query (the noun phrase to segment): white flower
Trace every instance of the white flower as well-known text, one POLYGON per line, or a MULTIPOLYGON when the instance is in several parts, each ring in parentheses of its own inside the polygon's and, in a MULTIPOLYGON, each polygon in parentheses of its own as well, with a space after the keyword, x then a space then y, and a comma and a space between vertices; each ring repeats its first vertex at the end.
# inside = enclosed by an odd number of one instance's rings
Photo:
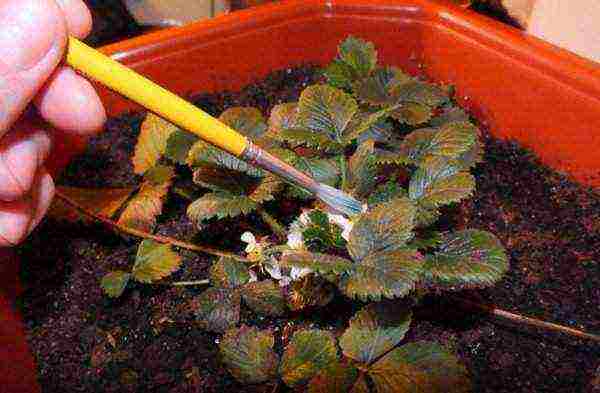
POLYGON ((307 275, 313 272, 310 268, 302 268, 292 267, 290 273, 290 277, 292 281, 294 281, 298 280, 307 275))
POLYGON ((327 213, 329 223, 334 224, 341 228, 342 232, 341 236, 347 241, 349 240, 349 236, 354 224, 354 223, 342 215, 339 214, 327 213))
POLYGON ((246 243, 247 243, 245 250, 246 253, 250 253, 257 249, 258 245, 255 237, 251 232, 247 231, 248 232, 244 232, 241 236, 241 240, 246 243))
POLYGON ((253 270, 249 269, 248 271, 250 276, 249 283, 256 282, 258 281, 258 279, 257 275, 253 270))
POLYGON ((303 238, 302 233, 298 230, 290 230, 287 237, 287 245, 291 248, 295 250, 302 250, 304 247, 303 238))

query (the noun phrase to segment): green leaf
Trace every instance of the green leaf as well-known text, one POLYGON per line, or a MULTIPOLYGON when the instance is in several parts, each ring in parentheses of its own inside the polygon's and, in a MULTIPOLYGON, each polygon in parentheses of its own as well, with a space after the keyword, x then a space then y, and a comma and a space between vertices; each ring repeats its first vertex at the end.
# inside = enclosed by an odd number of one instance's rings
POLYGON ((475 126, 468 122, 451 122, 443 125, 439 129, 433 136, 428 145, 426 151, 426 156, 438 156, 442 157, 455 158, 466 152, 472 147, 476 140, 479 132, 475 126))
POLYGON ((277 177, 271 174, 267 174, 266 176, 262 178, 256 187, 248 193, 248 198, 252 201, 258 204, 268 201, 273 200, 276 193, 283 188, 283 182, 277 177))
POLYGON ((134 279, 143 283, 149 283, 157 281, 166 277, 178 270, 181 264, 181 257, 171 249, 171 245, 159 243, 153 240, 145 240, 140 243, 133 268, 132 273, 134 279))
POLYGON ((236 325, 239 321, 240 313, 241 297, 239 292, 228 289, 209 288, 193 300, 193 309, 196 319, 196 321, 200 328, 213 332, 222 333, 236 325))
POLYGON ((369 206, 373 206, 382 203, 388 202, 393 199, 407 197, 407 192, 398 182, 397 178, 393 178, 385 183, 378 185, 369 196, 367 201, 369 206))
POLYGON ((358 112, 352 120, 347 129, 343 137, 343 145, 349 145, 355 138, 359 144, 371 139, 376 142, 384 143, 389 142, 393 138, 392 127, 386 120, 393 111, 397 109, 397 106, 391 106, 391 107, 380 110, 376 112, 358 112))
POLYGON ((358 109, 356 101, 348 94, 340 90, 327 85, 314 85, 306 88, 301 94, 298 106, 298 122, 299 128, 307 129, 315 133, 326 135, 331 139, 341 143, 342 136, 346 128, 358 109))
POLYGON ((499 281, 509 268, 508 259, 504 248, 499 240, 491 233, 479 230, 464 230, 451 233, 447 233, 442 236, 442 243, 438 251, 433 255, 428 257, 424 266, 427 280, 433 287, 446 289, 477 288, 490 286, 499 281))
POLYGON ((326 78, 329 85, 336 88, 350 90, 352 84, 356 79, 352 67, 344 62, 338 59, 334 59, 324 70, 324 75, 326 78))
POLYGON ((358 378, 354 384, 350 393, 370 393, 371 391, 367 383, 365 374, 361 373, 358 378))
POLYGON ((444 108, 443 112, 431 119, 430 124, 433 127, 439 127, 449 122, 467 122, 470 120, 469 116, 462 108, 453 106, 449 106, 444 108))
POLYGON ((317 374, 337 361, 337 352, 333 336, 329 333, 318 330, 302 330, 295 332, 283 355, 279 371, 283 380, 288 386, 293 387, 306 383, 317 374))
POLYGON ((222 338, 219 347, 222 359, 230 373, 240 382, 246 384, 254 384, 266 382, 276 377, 279 360, 279 356, 273 351, 274 341, 272 331, 260 331, 253 327, 242 325, 240 328, 228 330, 222 338))
POLYGON ((187 162, 190 167, 195 168, 202 166, 214 164, 227 169, 244 173, 250 176, 259 177, 263 175, 263 171, 255 167, 250 165, 245 162, 226 152, 208 144, 200 140, 193 145, 188 154, 187 162))
POLYGON ((455 356, 437 344, 428 342, 416 342, 407 344, 388 353, 370 368, 369 372, 378 393, 416 392, 431 393, 440 393, 444 392, 461 393, 471 392, 472 387, 465 367, 459 363, 455 356))
POLYGON ((228 257, 220 257, 218 261, 210 267, 210 280, 212 285, 219 288, 236 288, 246 284, 250 281, 250 276, 248 268, 244 263, 228 257))
POLYGON ((333 248, 341 249, 345 249, 346 242, 342 235, 342 230, 338 225, 329 222, 329 216, 320 210, 314 210, 309 213, 310 223, 302 232, 302 239, 311 251, 321 252, 325 252, 333 248))
POLYGON ((407 83, 398 84, 392 87, 391 93, 396 98, 397 102, 402 102, 418 104, 431 108, 435 108, 445 103, 449 102, 448 92, 437 86, 421 81, 414 80, 407 83))
POLYGON ((272 280, 264 280, 246 284, 241 291, 242 297, 247 306, 255 312, 259 314, 274 317, 282 316, 286 311, 286 302, 282 290, 277 283, 272 280))
POLYGON ((188 217, 199 226, 205 221, 214 217, 221 219, 227 217, 235 217, 241 214, 247 214, 256 209, 257 204, 249 198, 245 196, 239 196, 223 193, 208 193, 195 201, 188 206, 187 213, 188 217))
POLYGON ((426 167, 417 168, 410 181, 409 188, 409 198, 416 201, 422 206, 429 209, 437 207, 464 199, 472 195, 475 187, 475 179, 470 173, 458 171, 461 169, 445 158, 440 158, 433 160, 429 160, 426 167))
POLYGON ((120 271, 112 271, 103 276, 101 280, 101 286, 105 294, 112 298, 119 297, 124 291, 131 277, 131 274, 126 272, 120 271))
POLYGON ((185 165, 191 147, 197 142, 199 138, 193 134, 183 130, 176 130, 175 132, 171 133, 167 141, 165 156, 172 161, 182 165, 185 165))
POLYGON ((214 164, 209 164, 198 167, 193 173, 193 182, 212 191, 228 193, 234 195, 242 195, 252 183, 256 183, 257 179, 240 172, 224 168, 214 164))
POLYGON ((375 161, 375 152, 374 141, 368 140, 360 145, 355 152, 350 158, 348 162, 348 189, 352 190, 352 194, 359 198, 362 198, 367 195, 375 187, 377 179, 377 167, 375 161))
POLYGON ((395 67, 384 67, 376 69, 370 77, 355 82, 353 86, 353 91, 359 100, 374 106, 386 106, 395 103, 398 98, 390 93, 394 87, 408 82, 413 80, 399 69, 395 67))
POLYGON ((382 251, 394 251, 399 249, 409 241, 413 236, 414 221, 416 209, 414 203, 405 198, 398 198, 386 203, 379 204, 371 208, 368 212, 361 215, 353 227, 349 237, 348 247, 348 251, 355 261, 360 261, 370 254, 382 251))
POLYGON ((342 42, 338 48, 338 59, 348 65, 353 71, 353 77, 363 78, 369 75, 375 68, 377 61, 377 52, 373 43, 351 36, 350 36, 342 42))
POLYGON ((391 114, 392 117, 402 123, 407 124, 411 126, 416 126, 428 122, 431 118, 433 114, 432 108, 424 104, 412 102, 404 102, 400 107, 391 114))
POLYGON ((326 369, 318 373, 310 382, 308 389, 308 393, 348 393, 352 389, 359 374, 358 370, 352 365, 341 363, 335 363, 326 369))
POLYGON ((293 311, 297 311, 312 307, 323 307, 330 303, 333 299, 335 295, 334 288, 331 283, 324 278, 313 274, 309 274, 298 280, 293 281, 286 289, 286 298, 289 308, 293 311))
POLYGON ((260 137, 267 131, 267 124, 262 114, 258 109, 251 107, 233 107, 226 110, 219 116, 219 120, 231 127, 231 128, 244 135, 253 139, 260 137))
MULTIPOLYGON (((312 177, 315 181, 329 185, 334 186, 337 184, 340 177, 340 170, 335 160, 333 159, 311 158, 307 158, 297 155, 291 163, 295 168, 312 177)), ((304 199, 315 198, 312 194, 300 188, 301 187, 292 186, 289 191, 290 196, 304 199)))
POLYGON ((268 125, 269 132, 275 135, 280 133, 283 129, 292 129, 296 127, 297 109, 299 105, 295 102, 291 103, 287 103, 279 104, 273 107, 269 118, 268 125))
POLYGON ((415 217, 415 228, 425 228, 429 226, 434 224, 441 217, 441 213, 437 207, 429 207, 421 205, 417 205, 417 211, 415 217))
POLYGON ((227 368, 239 382, 251 384, 265 382, 276 376, 279 359, 273 349, 274 341, 272 332, 268 331, 260 331, 255 328, 243 325, 238 329, 232 329, 227 331, 223 337, 219 346, 222 358, 227 368))
POLYGON ((156 165, 166 150, 168 140, 171 134, 178 130, 178 127, 152 113, 148 113, 144 121, 142 122, 132 161, 135 173, 140 175, 156 165))
POLYGON ((289 268, 295 267, 299 269, 307 268, 319 273, 324 274, 332 273, 339 274, 345 273, 351 270, 354 266, 353 262, 347 259, 328 254, 313 253, 305 251, 286 251, 282 256, 280 262, 281 266, 289 268))
POLYGON ((343 145, 334 140, 331 136, 313 131, 309 129, 301 128, 282 129, 276 136, 279 140, 289 142, 293 144, 303 144, 309 147, 318 149, 323 151, 336 153, 341 151, 343 149, 343 145))
POLYGON ((340 345, 345 356, 363 364, 368 365, 397 345, 404 337, 410 326, 412 313, 406 305, 396 301, 387 301, 372 303, 362 308, 350 321, 350 326, 340 338, 340 345))
POLYGON ((364 301, 371 300, 379 300, 383 297, 389 299, 406 296, 414 288, 416 282, 420 280, 423 267, 423 257, 415 250, 404 249, 395 251, 370 254, 356 266, 354 270, 347 275, 342 277, 340 288, 345 295, 351 298, 357 298, 364 301))

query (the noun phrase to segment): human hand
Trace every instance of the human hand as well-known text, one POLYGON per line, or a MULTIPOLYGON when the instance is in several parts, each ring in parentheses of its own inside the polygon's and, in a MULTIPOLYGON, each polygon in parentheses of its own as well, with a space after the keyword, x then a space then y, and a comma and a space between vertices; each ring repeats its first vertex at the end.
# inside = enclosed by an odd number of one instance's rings
POLYGON ((23 240, 39 223, 47 211, 54 194, 53 180, 43 166, 51 147, 51 137, 53 127, 67 133, 83 135, 90 135, 100 130, 107 116, 98 96, 89 82, 61 63, 66 46, 68 34, 83 39, 91 30, 91 15, 82 0, 0 0, 0 247, 12 246, 23 240), (51 125, 46 127, 27 110, 32 102, 41 117, 51 125))

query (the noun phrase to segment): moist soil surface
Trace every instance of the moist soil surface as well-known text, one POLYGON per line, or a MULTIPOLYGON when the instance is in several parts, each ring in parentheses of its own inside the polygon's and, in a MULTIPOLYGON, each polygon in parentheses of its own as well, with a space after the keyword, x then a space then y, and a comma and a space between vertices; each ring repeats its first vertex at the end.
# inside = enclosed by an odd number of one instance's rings
MULTIPOLYGON (((600 392, 600 346, 578 339, 498 321, 461 305, 457 298, 466 298, 482 303, 495 304, 498 308, 592 332, 600 332, 600 197, 539 164, 537 158, 513 142, 494 139, 484 133, 486 149, 485 162, 476 167, 477 189, 473 199, 447 210, 447 221, 455 225, 483 229, 495 233, 506 247, 510 258, 510 271, 498 285, 486 290, 429 296, 419 308, 406 341, 426 339, 438 342, 456 351, 470 373, 477 392, 600 392)), ((121 236, 100 225, 64 223, 48 219, 19 250, 22 257, 22 278, 26 291, 20 300, 30 345, 37 360, 40 384, 45 392, 272 392, 273 386, 242 386, 233 379, 218 361, 218 336, 200 330, 183 317, 182 306, 205 288, 131 284, 121 298, 112 300, 103 295, 98 282, 108 270, 131 267, 139 239, 121 236)), ((59 184, 85 187, 115 187, 135 184, 140 180, 133 174, 130 159, 143 114, 129 114, 109 121, 104 134, 91 140, 87 152, 70 164, 59 184)), ((259 107, 266 115, 275 104, 296 100, 302 88, 317 80, 315 69, 308 66, 271 73, 266 79, 235 93, 228 92, 192 97, 195 102, 214 116, 234 105, 259 107)), ((258 217, 220 221, 199 234, 184 212, 188 202, 175 194, 170 197, 156 233, 240 252, 239 235, 245 231, 268 233, 258 217)), ((297 314, 291 319, 260 319, 245 311, 241 323, 274 328, 276 332, 289 332, 293 327, 316 326, 340 332, 359 305, 340 299, 323 309, 297 314)), ((184 266, 172 277, 175 281, 204 279, 213 258, 183 250, 184 266)), ((266 205, 288 223, 298 212, 298 206, 289 203, 282 206, 266 205)))

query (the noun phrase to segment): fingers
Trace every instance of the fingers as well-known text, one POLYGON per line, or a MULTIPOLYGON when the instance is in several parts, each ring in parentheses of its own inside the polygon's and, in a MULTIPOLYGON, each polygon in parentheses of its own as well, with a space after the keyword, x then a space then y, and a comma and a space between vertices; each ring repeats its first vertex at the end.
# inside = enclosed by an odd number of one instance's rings
POLYGON ((90 11, 82 0, 55 0, 61 8, 65 17, 67 23, 69 34, 81 39, 86 37, 90 33, 92 26, 92 16, 90 11))
POLYGON ((0 202, 0 247, 10 247, 15 245, 22 241, 39 223, 46 213, 51 203, 54 193, 54 184, 50 175, 42 168, 37 176, 30 194, 21 200, 13 202, 0 202))
POLYGON ((10 0, 0 2, 0 137, 9 130, 10 126, 20 115, 37 92, 42 86, 60 61, 66 44, 67 31, 66 22, 61 9, 54 0, 10 0))
POLYGON ((18 126, 19 130, 12 131, 0 140, 0 201, 8 202, 17 200, 27 194, 33 183, 35 174, 48 156, 51 144, 51 140, 47 133, 40 128, 36 128, 33 123, 19 122, 18 126))
POLYGON ((41 115, 56 127, 64 131, 75 134, 88 135, 95 133, 101 129, 106 119, 106 114, 99 97, 90 83, 71 69, 66 67, 61 67, 52 77, 47 85, 39 94, 35 101, 41 115))

